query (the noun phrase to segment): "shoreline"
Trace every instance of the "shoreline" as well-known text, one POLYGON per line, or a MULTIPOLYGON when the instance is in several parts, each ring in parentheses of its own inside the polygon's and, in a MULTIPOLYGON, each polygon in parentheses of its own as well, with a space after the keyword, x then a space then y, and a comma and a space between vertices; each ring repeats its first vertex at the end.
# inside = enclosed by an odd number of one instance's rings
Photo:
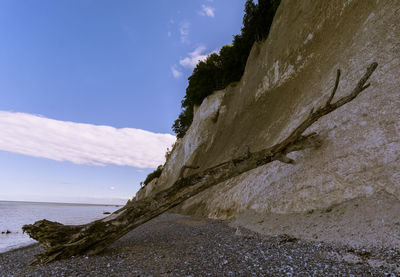
POLYGON ((30 243, 30 244, 15 248, 8 250, 7 250, 4 252, 0 252, 0 255, 4 254, 8 254, 8 253, 16 251, 21 251, 31 248, 35 247, 40 245, 39 242, 32 242, 34 243, 30 243))
POLYGON ((63 224, 76 224, 74 225, 85 224, 106 217, 105 212, 111 213, 120 208, 113 205, 78 205, 58 203, 54 204, 50 203, 16 202, 6 202, 2 201, 0 204, 0 208, 3 212, 0 218, 1 233, 0 236, 0 253, 3 253, 23 247, 36 243, 37 241, 30 239, 28 234, 23 232, 22 228, 26 224, 33 224, 36 222, 45 218, 51 221, 59 222, 63 224))
POLYGON ((395 267, 400 252, 389 249, 376 248, 366 249, 356 249, 323 242, 316 243, 287 236, 265 236, 241 227, 231 228, 228 221, 215 220, 171 214, 164 214, 135 229, 106 249, 103 253, 93 256, 80 256, 39 266, 30 266, 34 256, 43 250, 38 243, 0 253, 0 276, 120 276, 189 276, 260 276, 313 275, 326 275, 347 276, 351 274, 358 276, 392 276, 384 274, 400 274, 400 269, 395 267))

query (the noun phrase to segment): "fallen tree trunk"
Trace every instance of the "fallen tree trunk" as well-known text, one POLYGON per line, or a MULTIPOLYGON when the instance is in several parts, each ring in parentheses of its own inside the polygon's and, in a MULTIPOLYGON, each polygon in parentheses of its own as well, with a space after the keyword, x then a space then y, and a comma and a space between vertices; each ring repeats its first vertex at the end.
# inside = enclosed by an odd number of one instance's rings
POLYGON ((28 233, 30 237, 45 245, 45 252, 36 256, 35 264, 41 264, 78 255, 90 255, 99 253, 112 243, 136 227, 174 207, 193 196, 210 187, 255 168, 277 160, 287 163, 294 163, 294 161, 287 157, 287 153, 321 145, 316 133, 303 136, 304 131, 320 118, 351 101, 370 85, 367 81, 377 67, 377 63, 371 63, 364 75, 350 94, 341 98, 332 104, 332 101, 338 87, 340 76, 340 70, 338 70, 334 87, 326 103, 321 107, 311 110, 309 114, 285 139, 273 146, 253 153, 249 152, 241 157, 236 158, 187 177, 181 177, 169 188, 154 195, 141 200, 128 202, 124 207, 105 218, 85 225, 63 225, 59 223, 42 220, 30 225, 23 226, 23 231, 28 233))

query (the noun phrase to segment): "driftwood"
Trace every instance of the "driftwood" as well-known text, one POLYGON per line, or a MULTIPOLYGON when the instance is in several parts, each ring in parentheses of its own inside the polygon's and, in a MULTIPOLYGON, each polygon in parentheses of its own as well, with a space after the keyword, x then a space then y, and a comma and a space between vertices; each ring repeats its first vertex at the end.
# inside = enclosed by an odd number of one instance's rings
POLYGON ((163 213, 202 191, 210 187, 248 171, 276 160, 290 164, 295 162, 287 157, 288 153, 318 146, 320 142, 317 134, 302 135, 304 131, 320 118, 354 99, 370 85, 367 81, 377 67, 377 63, 373 63, 368 67, 366 72, 350 94, 341 98, 332 104, 339 82, 341 70, 338 70, 334 87, 328 99, 323 106, 316 109, 312 109, 308 115, 285 139, 273 146, 263 150, 247 154, 186 177, 181 177, 169 188, 154 195, 141 200, 128 202, 124 207, 105 218, 85 225, 63 225, 59 223, 45 220, 38 221, 32 225, 25 225, 22 230, 29 234, 31 238, 35 239, 45 246, 45 252, 36 256, 35 264, 43 264, 77 255, 93 255, 102 251, 112 243, 136 227, 163 213))

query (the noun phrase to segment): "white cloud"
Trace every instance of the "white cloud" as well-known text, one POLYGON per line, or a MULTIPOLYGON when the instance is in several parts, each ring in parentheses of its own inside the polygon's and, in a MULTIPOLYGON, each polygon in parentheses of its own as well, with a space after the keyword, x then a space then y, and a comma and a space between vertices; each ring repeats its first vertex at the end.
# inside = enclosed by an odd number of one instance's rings
POLYGON ((171 37, 172 36, 172 32, 170 31, 168 31, 167 34, 168 37, 171 37))
POLYGON ((195 67, 199 61, 204 61, 208 56, 217 51, 214 51, 210 53, 205 54, 206 47, 202 45, 200 45, 192 52, 188 53, 188 57, 186 57, 180 60, 179 63, 182 66, 186 68, 191 69, 195 68, 195 67))
POLYGON ((111 190, 115 190, 115 186, 110 186, 109 189, 111 190))
POLYGON ((158 134, 143 130, 131 128, 117 129, 113 127, 54 120, 31 114, 0 111, 0 150, 60 161, 68 161, 77 164, 82 164, 103 166, 109 164, 142 168, 154 168, 164 163, 166 150, 175 141, 175 137, 169 134, 158 134))
POLYGON ((177 66, 175 65, 174 64, 171 68, 172 74, 174 78, 180 78, 182 76, 182 72, 178 70, 177 66))
POLYGON ((180 30, 179 28, 181 41, 183 43, 188 43, 189 41, 188 37, 189 35, 190 23, 188 22, 184 22, 180 24, 180 30))
POLYGON ((202 11, 199 12, 200 15, 205 16, 211 17, 215 17, 215 8, 203 4, 202 7, 202 11))

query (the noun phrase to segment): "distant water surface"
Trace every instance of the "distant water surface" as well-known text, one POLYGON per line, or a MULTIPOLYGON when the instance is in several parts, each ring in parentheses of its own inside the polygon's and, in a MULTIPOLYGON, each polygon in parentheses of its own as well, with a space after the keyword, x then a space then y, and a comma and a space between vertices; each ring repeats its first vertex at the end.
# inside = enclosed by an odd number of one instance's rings
POLYGON ((31 244, 37 241, 30 239, 27 234, 23 234, 21 229, 24 224, 31 224, 38 220, 45 219, 58 222, 64 224, 84 224, 105 217, 104 212, 111 212, 111 213, 120 208, 115 206, 107 205, 72 204, 58 203, 21 202, 7 201, 0 201, 0 253, 31 244), (2 232, 6 232, 8 229, 12 233, 8 234, 2 234, 2 232))

